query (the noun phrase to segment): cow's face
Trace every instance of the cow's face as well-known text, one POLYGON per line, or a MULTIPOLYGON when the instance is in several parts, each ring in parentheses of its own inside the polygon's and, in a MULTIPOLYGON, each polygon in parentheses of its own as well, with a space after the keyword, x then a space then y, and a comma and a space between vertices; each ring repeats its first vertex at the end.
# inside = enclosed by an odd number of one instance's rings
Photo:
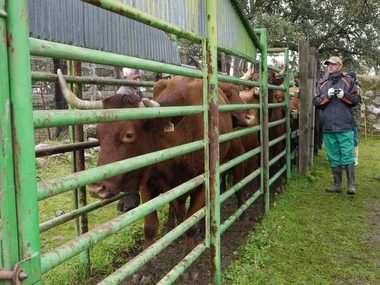
MULTIPOLYGON (((102 123, 97 125, 97 133, 100 143, 101 152, 98 161, 98 167, 107 164, 134 157, 143 153, 151 152, 154 148, 152 149, 150 130, 158 127, 162 130, 166 130, 174 124, 168 118, 158 119, 102 123), (145 126, 149 124, 150 128, 145 126)), ((107 98, 102 101, 90 102, 79 99, 69 88, 61 70, 57 70, 58 77, 63 95, 68 102, 74 107, 78 109, 106 109, 125 108, 158 107, 159 103, 153 101, 142 99, 138 95, 118 94, 107 98)), ((105 179, 89 185, 90 192, 91 196, 101 198, 110 198, 122 191, 133 191, 137 189, 144 174, 144 170, 139 169, 109 178, 104 174, 105 179)), ((181 118, 177 118, 178 123, 181 118)))
MULTIPOLYGON (((243 127, 255 125, 255 121, 256 119, 254 115, 250 110, 235 110, 231 112, 231 113, 233 121, 233 126, 235 127, 239 126, 243 127)), ((219 82, 219 86, 221 90, 226 96, 229 105, 230 104, 245 104, 245 103, 239 95, 239 90, 237 86, 235 84, 231 83, 219 82)))
MULTIPOLYGON (((141 154, 145 151, 149 151, 148 146, 149 148, 149 135, 146 128, 144 128, 145 120, 135 120, 133 121, 114 122, 104 123, 99 123, 97 126, 97 135, 100 142, 100 154, 98 159, 97 166, 100 166, 134 157, 141 154)), ((112 177, 111 177, 89 185, 90 196, 103 199, 110 198, 117 195, 122 191, 124 192, 137 190, 143 175, 143 171, 139 169, 112 177)))
MULTIPOLYGON (((268 84, 273 85, 279 86, 284 83, 284 78, 282 74, 283 73, 277 73, 271 70, 268 70, 268 84)), ((273 97, 280 102, 284 101, 284 92, 280 90, 277 90, 269 89, 269 95, 273 97)), ((259 82, 260 78, 259 77, 259 71, 254 71, 256 72, 252 73, 251 80, 257 82, 259 82)), ((260 90, 259 87, 254 87, 253 90, 253 94, 257 96, 261 95, 260 94, 260 90)))
POLYGON ((275 99, 276 99, 278 103, 281 103, 285 101, 285 92, 282 90, 273 90, 273 95, 275 99))

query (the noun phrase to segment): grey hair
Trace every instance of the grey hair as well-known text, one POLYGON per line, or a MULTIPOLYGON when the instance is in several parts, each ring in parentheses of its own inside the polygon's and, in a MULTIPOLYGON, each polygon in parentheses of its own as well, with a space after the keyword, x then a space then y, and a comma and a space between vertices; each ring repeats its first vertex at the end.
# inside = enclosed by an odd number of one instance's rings
POLYGON ((123 76, 128 77, 129 77, 133 74, 137 73, 141 73, 142 72, 138 69, 124 68, 122 70, 123 76))

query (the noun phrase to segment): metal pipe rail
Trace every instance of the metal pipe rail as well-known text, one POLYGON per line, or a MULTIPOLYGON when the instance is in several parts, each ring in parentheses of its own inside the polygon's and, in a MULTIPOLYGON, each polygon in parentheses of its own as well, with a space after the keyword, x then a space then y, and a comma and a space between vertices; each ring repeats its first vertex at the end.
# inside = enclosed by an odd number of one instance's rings
MULTIPOLYGON (((113 234, 122 229, 153 211, 167 204, 172 200, 182 195, 188 191, 204 183, 204 176, 200 175, 179 186, 172 189, 172 190, 161 195, 114 219, 76 238, 71 241, 41 255, 41 270, 43 274, 76 255, 108 237, 113 234)), ((137 267, 142 265, 139 261, 135 261, 134 271, 137 267)))
MULTIPOLYGON (((242 17, 242 24, 249 40, 244 45, 246 51, 259 50, 262 54, 260 61, 256 60, 256 54, 245 54, 217 44, 216 0, 206 0, 207 20, 206 31, 207 37, 203 37, 149 15, 115 0, 86 0, 82 1, 138 21, 199 44, 202 49, 202 70, 107 52, 31 38, 28 33, 27 0, 13 0, 8 2, 6 16, 0 17, 0 29, 10 42, 4 40, 0 47, 1 95, 0 114, 4 114, 0 120, 1 128, 5 132, 0 134, 4 143, 2 156, 9 156, 9 160, 0 160, 1 167, 6 170, 7 175, 0 183, 5 192, 0 214, 4 221, 4 236, 9 236, 11 241, 3 240, 4 249, 9 254, 9 260, 1 260, 7 271, 17 262, 29 277, 22 283, 29 284, 41 284, 42 275, 76 255, 86 251, 94 245, 146 215, 196 187, 205 184, 207 193, 206 206, 199 211, 169 234, 105 279, 100 284, 116 283, 129 276, 186 230, 203 217, 207 219, 206 240, 199 245, 178 265, 171 270, 158 284, 172 283, 206 248, 211 248, 213 283, 220 284, 221 235, 260 195, 264 195, 265 211, 269 211, 269 185, 286 170, 286 165, 273 177, 269 179, 269 167, 285 155, 286 151, 270 160, 268 149, 272 144, 289 138, 285 136, 269 142, 267 128, 283 123, 288 124, 288 118, 274 122, 268 123, 268 108, 283 107, 288 108, 288 104, 268 104, 267 99, 268 88, 288 91, 288 87, 268 86, 266 70, 275 68, 267 66, 266 30, 253 30, 246 18, 242 17), (34 73, 30 76, 20 76, 26 72, 30 72, 30 55, 80 62, 86 62, 118 67, 130 67, 156 72, 195 77, 203 80, 203 106, 169 107, 122 110, 96 110, 34 111, 30 100, 25 100, 25 94, 30 94, 31 80, 57 82, 56 74, 34 73), (188 115, 203 114, 204 124, 204 139, 168 149, 162 150, 37 183, 36 176, 33 133, 36 129, 104 122, 188 115), (114 201, 125 194, 103 201, 84 206, 62 216, 39 224, 38 201, 75 189, 100 180, 194 151, 203 151, 205 155, 204 173, 176 187, 154 199, 68 242, 41 254, 39 233, 47 230, 114 201), (260 65, 262 73, 259 83, 217 74, 217 50, 260 65), (231 83, 259 87, 261 91, 261 104, 225 106, 219 106, 217 88, 218 80, 231 83), (250 109, 259 109, 262 125, 241 130, 228 134, 219 135, 219 112, 250 109), (260 131, 261 142, 260 146, 224 164, 219 161, 219 143, 251 133, 260 131), (259 153, 261 167, 222 194, 218 193, 220 173, 259 153), (220 221, 220 207, 222 203, 253 179, 260 177, 262 187, 256 192, 224 222, 220 221)), ((83 77, 64 76, 68 82, 79 84, 99 84, 144 86, 151 87, 153 82, 127 82, 123 80, 83 77)), ((59 149, 74 151, 86 145, 80 143, 59 149)), ((231 0, 236 7, 239 1, 231 0)), ((0 12, 4 8, 0 0, 0 12)), ((244 14, 237 8, 239 16, 244 14)), ((4 259, 7 254, 0 254, 4 259)))
POLYGON ((82 142, 56 146, 52 147, 45 147, 41 149, 36 149, 35 151, 36 157, 41 157, 56 154, 86 149, 94 147, 98 147, 100 144, 98 140, 94 140, 92 141, 82 142))

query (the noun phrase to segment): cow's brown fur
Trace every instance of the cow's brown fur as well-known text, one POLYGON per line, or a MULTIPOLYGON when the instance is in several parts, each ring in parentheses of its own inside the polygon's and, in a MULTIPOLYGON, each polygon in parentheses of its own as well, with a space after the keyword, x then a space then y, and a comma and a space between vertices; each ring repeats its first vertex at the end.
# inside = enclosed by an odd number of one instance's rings
MULTIPOLYGON (((175 116, 171 118, 142 119, 130 121, 100 123, 97 127, 97 134, 100 140, 101 148, 98 165, 102 165, 183 144, 203 139, 203 114, 187 116, 175 116), (164 132, 163 126, 167 125, 169 119, 174 125, 174 132, 164 132)), ((203 149, 162 162, 94 183, 90 188, 103 191, 103 198, 108 198, 116 195, 121 191, 130 191, 139 188, 143 203, 156 197, 161 193, 181 184, 186 181, 199 175, 204 172, 204 154, 203 149)), ((184 77, 176 77, 170 80, 159 80, 154 89, 154 97, 161 106, 178 106, 203 105, 203 93, 202 80, 184 77)), ((178 198, 172 205, 173 209, 180 215, 187 198, 190 196, 190 204, 185 218, 189 217, 204 206, 205 191, 203 185, 178 198)), ((156 211, 146 215, 144 228, 145 236, 144 249, 151 245, 158 230, 158 221, 156 211)), ((128 100, 121 95, 114 95, 113 98, 106 99, 103 105, 107 108, 132 108, 138 106, 139 102, 137 96, 128 95, 128 100)), ((232 123, 231 114, 227 112, 221 112, 219 118, 219 130, 221 134, 232 131, 232 123)), ((184 255, 188 254, 194 247, 195 227, 185 233, 185 240, 184 255)), ((231 141, 220 144, 220 159, 222 160, 229 154, 231 141)), ((150 262, 141 268, 134 278, 138 279, 149 274, 150 262)), ((223 92, 219 90, 219 104, 227 104, 228 100, 223 92)))
MULTIPOLYGON (((260 92, 258 87, 253 87, 253 88, 240 92, 240 95, 244 102, 248 104, 260 104, 260 92)), ((285 124, 279 124, 269 129, 269 141, 273 140, 285 133, 285 124)), ((283 118, 283 107, 278 107, 274 108, 269 108, 269 122, 277 121, 283 118)), ((280 86, 284 81, 284 77, 276 77, 275 72, 268 70, 268 84, 280 86)), ((270 159, 276 156, 283 151, 285 146, 284 141, 281 141, 274 145, 270 149, 270 159)), ((268 103, 279 103, 277 99, 276 90, 268 89, 268 103)), ((283 158, 276 163, 271 167, 271 176, 279 170, 285 163, 285 159, 283 158)), ((252 74, 250 79, 256 82, 259 82, 259 71, 256 70, 252 74)), ((275 186, 279 187, 281 182, 279 178, 275 186)))

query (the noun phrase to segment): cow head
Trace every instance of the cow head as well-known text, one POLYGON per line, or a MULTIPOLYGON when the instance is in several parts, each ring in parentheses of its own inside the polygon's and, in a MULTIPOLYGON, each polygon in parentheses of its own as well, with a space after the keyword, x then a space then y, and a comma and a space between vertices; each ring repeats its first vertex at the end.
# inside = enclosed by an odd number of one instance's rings
MULTIPOLYGON (((248 110, 235 110, 231 112, 233 122, 233 126, 236 127, 240 126, 241 127, 245 127, 255 125, 255 116, 248 110)), ((226 96, 229 104, 244 104, 244 103, 239 96, 239 90, 236 84, 219 81, 218 86, 226 96)), ((154 89, 158 89, 160 91, 167 86, 167 82, 156 82, 160 84, 155 85, 154 89)), ((194 63, 197 69, 201 71, 201 65, 193 56, 189 56, 194 63)), ((154 90, 155 95, 156 90, 154 90)))
MULTIPOLYGON (((256 124, 256 119, 257 119, 253 113, 249 110, 236 110, 231 112, 233 122, 233 126, 236 127, 240 126, 241 127, 251 126, 256 124)), ((231 83, 219 82, 219 87, 226 96, 229 104, 245 104, 245 103, 239 95, 239 90, 238 88, 235 84, 231 83)))
MULTIPOLYGON (((156 145, 160 143, 152 139, 151 131, 163 132, 168 129, 168 126, 173 126, 180 123, 182 116, 171 118, 165 118, 143 119, 98 123, 96 130, 100 145, 100 151, 97 166, 101 166, 147 153, 161 147, 156 145)), ((67 101, 74 107, 80 109, 104 109, 127 108, 159 107, 160 103, 146 98, 142 99, 136 95, 117 94, 107 98, 102 101, 90 102, 79 99, 68 87, 66 82, 60 70, 57 71, 62 91, 67 101)), ((100 181, 89 185, 89 192, 92 197, 104 199, 113 197, 122 192, 133 191, 137 190, 140 185, 141 181, 146 173, 144 169, 139 169, 112 177, 106 178, 100 181)))
MULTIPOLYGON (((281 72, 277 72, 270 70, 268 70, 268 84, 270 85, 274 85, 279 86, 284 83, 284 75, 286 71, 286 66, 281 72)), ((256 71, 252 73, 251 78, 252 81, 259 82, 260 78, 259 77, 259 71, 256 71)), ((259 95, 260 94, 260 90, 259 87, 254 87, 254 93, 255 95, 259 95)))

